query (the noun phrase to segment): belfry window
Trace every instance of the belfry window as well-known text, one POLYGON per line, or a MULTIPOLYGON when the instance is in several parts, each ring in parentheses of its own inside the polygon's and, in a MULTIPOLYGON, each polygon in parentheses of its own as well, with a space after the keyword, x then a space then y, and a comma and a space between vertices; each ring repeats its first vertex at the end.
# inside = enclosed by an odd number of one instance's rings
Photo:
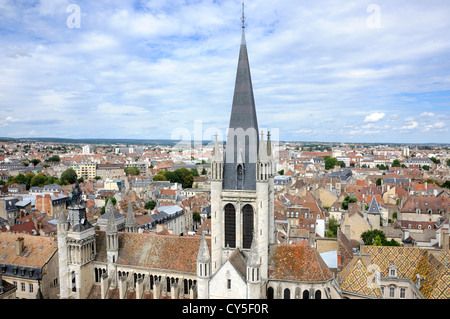
POLYGON ((236 244, 236 214, 234 206, 231 204, 227 204, 225 207, 225 218, 225 247, 230 246, 228 247, 235 248, 236 244))
POLYGON ((250 249, 253 237, 254 223, 254 219, 253 208, 252 206, 247 204, 243 208, 243 248, 246 249, 250 249))

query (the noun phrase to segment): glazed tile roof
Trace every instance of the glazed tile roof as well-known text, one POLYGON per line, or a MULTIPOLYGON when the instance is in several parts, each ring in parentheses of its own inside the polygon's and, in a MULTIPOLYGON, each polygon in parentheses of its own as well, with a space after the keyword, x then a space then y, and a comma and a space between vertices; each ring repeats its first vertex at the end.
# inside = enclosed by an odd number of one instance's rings
POLYGON ((419 289, 424 298, 429 299, 450 299, 450 269, 448 263, 450 259, 450 255, 448 251, 441 251, 441 254, 437 256, 427 253, 421 261, 418 267, 415 271, 411 279, 415 282, 417 274, 425 280, 419 289))
MULTIPOLYGON (((157 235, 150 233, 135 233, 119 232, 119 256, 116 264, 150 268, 163 269, 178 271, 196 274, 197 268, 196 260, 200 244, 201 236, 187 237, 168 235, 157 235)), ((97 254, 96 260, 102 262, 107 262, 105 231, 96 231, 97 254)), ((210 239, 206 238, 209 248, 210 250, 210 239)))
POLYGON ((380 267, 381 277, 388 277, 389 267, 393 263, 397 268, 398 277, 403 278, 412 278, 414 272, 423 256, 427 253, 426 249, 411 247, 376 246, 363 246, 361 253, 371 255, 372 259, 372 263, 377 265, 380 267))
POLYGON ((426 299, 450 299, 450 270, 449 266, 450 260, 450 253, 447 251, 431 252, 426 249, 411 247, 394 247, 364 246, 361 252, 372 255, 372 263, 376 264, 380 267, 381 277, 387 277, 388 272, 388 268, 391 263, 398 267, 397 271, 399 278, 404 278, 409 279, 416 283, 418 274, 424 280, 419 289, 422 295, 426 299))
POLYGON ((354 264, 350 271, 343 280, 344 280, 341 286, 341 290, 344 292, 356 293, 357 294, 362 295, 373 298, 382 298, 381 291, 376 286, 372 287, 367 284, 367 280, 369 279, 369 273, 367 269, 362 260, 358 258, 354 264))
POLYGON ((269 276, 273 279, 305 281, 325 281, 333 278, 332 272, 327 266, 316 249, 310 246, 303 245, 283 244, 274 244, 269 247, 269 276))

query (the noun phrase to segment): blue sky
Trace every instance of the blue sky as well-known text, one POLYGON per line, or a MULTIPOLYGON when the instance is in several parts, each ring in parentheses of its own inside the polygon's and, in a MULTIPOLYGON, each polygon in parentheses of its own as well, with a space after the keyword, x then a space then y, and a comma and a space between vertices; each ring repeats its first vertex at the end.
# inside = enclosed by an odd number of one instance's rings
MULTIPOLYGON (((125 1, 121 0, 97 1, 66 0, 20 1, 2 0, 0 8, 0 136, 10 137, 127 138, 151 139, 174 138, 180 132, 194 132, 194 121, 201 122, 201 129, 207 140, 218 129, 224 134, 229 122, 241 33, 241 0, 211 1, 125 1)), ((319 1, 277 1, 247 0, 246 5, 246 34, 259 126, 266 129, 277 130, 281 140, 341 142, 450 143, 450 40, 449 1, 385 0, 319 1)))

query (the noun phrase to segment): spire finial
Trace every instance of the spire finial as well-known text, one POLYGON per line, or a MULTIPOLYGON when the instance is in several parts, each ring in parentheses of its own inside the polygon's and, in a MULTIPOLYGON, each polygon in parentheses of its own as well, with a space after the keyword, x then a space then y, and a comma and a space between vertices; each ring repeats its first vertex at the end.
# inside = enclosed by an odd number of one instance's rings
POLYGON ((241 20, 242 24, 242 28, 245 29, 245 20, 246 20, 245 16, 245 12, 244 8, 245 8, 244 0, 242 2, 242 15, 241 20))

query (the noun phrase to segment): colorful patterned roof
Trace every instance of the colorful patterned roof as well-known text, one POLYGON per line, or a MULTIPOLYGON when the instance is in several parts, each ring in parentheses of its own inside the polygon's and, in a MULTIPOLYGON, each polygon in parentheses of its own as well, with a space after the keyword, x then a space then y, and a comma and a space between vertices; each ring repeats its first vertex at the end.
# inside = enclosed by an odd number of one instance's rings
POLYGON ((389 270, 389 266, 393 264, 397 267, 398 278, 412 278, 414 272, 423 256, 427 254, 427 250, 422 248, 406 247, 382 246, 363 246, 361 253, 364 254, 368 254, 372 256, 372 263, 380 268, 381 277, 388 277, 389 270))
POLYGON ((398 277, 410 279, 413 283, 417 283, 417 274, 423 281, 420 286, 419 291, 425 299, 450 299, 450 254, 448 251, 430 252, 426 249, 411 247, 391 247, 369 246, 364 246, 362 250, 363 254, 370 254, 372 258, 372 263, 380 266, 381 277, 387 277, 388 273, 388 267, 392 264, 398 267, 398 277))
POLYGON ((358 259, 349 273, 344 280, 343 284, 341 286, 341 290, 344 292, 348 292, 366 296, 374 298, 382 298, 381 290, 374 285, 373 289, 370 285, 368 285, 367 281, 370 275, 366 267, 360 259, 358 259))

